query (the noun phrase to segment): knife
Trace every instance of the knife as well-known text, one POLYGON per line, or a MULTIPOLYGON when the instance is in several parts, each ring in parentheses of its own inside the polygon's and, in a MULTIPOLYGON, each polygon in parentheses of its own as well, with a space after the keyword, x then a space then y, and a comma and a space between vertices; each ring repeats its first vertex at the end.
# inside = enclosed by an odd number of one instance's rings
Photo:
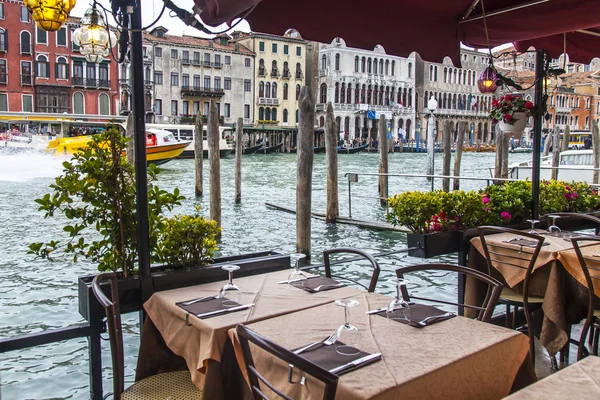
MULTIPOLYGON (((304 280, 302 279, 295 279, 291 281, 285 280, 283 281, 279 281, 278 284, 285 284, 297 282, 304 280)), ((320 275, 311 275, 313 276, 308 276, 307 279, 310 279, 320 277, 320 275)))
POLYGON ((375 353, 363 357, 338 367, 329 370, 332 374, 337 374, 341 373, 350 368, 364 364, 381 359, 381 353, 375 353))
POLYGON ((210 316, 214 316, 227 313, 241 310, 253 307, 255 303, 249 303, 251 304, 242 305, 238 306, 210 312, 197 314, 196 313, 196 317, 201 318, 210 316))
MULTIPOLYGON (((383 307, 381 308, 367 311, 366 313, 367 315, 376 314, 380 312, 385 311, 389 308, 387 307, 383 307)), ((408 302, 409 305, 413 305, 416 303, 412 302, 408 302)))

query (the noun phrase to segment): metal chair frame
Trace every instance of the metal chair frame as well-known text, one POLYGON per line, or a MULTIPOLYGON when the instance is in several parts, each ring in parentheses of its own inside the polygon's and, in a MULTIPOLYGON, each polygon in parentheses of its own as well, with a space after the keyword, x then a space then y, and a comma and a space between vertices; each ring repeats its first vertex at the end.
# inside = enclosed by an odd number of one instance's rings
POLYGON ((378 279, 380 272, 380 268, 378 263, 373 256, 366 252, 358 249, 352 248, 334 248, 323 251, 324 263, 326 276, 329 278, 335 277, 350 281, 365 288, 369 292, 374 292, 375 290, 378 279), (361 256, 368 260, 373 268, 373 272, 372 274, 370 283, 368 287, 354 280, 344 277, 336 275, 332 275, 331 272, 330 255, 339 253, 347 253, 356 254, 361 256))
POLYGON ((261 382, 280 397, 285 400, 294 400, 282 392, 278 389, 259 373, 255 365, 250 346, 251 343, 287 363, 291 368, 295 367, 325 384, 323 396, 323 400, 334 400, 336 394, 338 381, 338 376, 330 372, 302 357, 293 353, 293 352, 278 345, 254 331, 239 323, 236 328, 243 354, 252 391, 256 400, 269 400, 260 387, 261 382))

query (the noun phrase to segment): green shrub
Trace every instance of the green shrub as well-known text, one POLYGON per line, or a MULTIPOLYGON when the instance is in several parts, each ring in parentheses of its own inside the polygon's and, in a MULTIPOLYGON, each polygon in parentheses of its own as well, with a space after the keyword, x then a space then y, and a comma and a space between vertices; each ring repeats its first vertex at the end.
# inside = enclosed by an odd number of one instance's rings
POLYGON ((416 233, 423 233, 427 231, 428 222, 432 216, 438 213, 441 209, 441 200, 439 196, 440 191, 432 192, 426 192, 414 191, 412 192, 405 192, 389 199, 389 205, 393 211, 388 216, 388 221, 395 225, 404 226, 416 233))

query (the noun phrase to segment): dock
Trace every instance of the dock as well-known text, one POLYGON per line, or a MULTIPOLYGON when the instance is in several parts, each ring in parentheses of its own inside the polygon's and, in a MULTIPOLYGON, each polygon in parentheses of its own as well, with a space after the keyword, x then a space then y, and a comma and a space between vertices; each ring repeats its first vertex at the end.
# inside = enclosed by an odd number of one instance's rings
MULTIPOLYGON (((386 222, 378 221, 370 221, 340 216, 336 220, 337 223, 352 225, 367 229, 391 231, 406 233, 410 232, 408 228, 402 226, 398 227, 386 222)), ((284 206, 272 204, 273 203, 264 203, 267 207, 281 211, 296 214, 296 210, 292 208, 284 206)), ((325 221, 326 213, 310 212, 313 218, 325 221)))

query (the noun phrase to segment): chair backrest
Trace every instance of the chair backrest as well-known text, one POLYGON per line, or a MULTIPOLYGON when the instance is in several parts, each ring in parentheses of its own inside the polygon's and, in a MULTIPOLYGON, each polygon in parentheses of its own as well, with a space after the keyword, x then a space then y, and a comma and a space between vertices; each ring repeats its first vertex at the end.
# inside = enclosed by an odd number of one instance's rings
POLYGON ((380 273, 380 269, 379 265, 375 259, 368 253, 364 251, 358 249, 352 248, 334 248, 323 251, 324 263, 326 275, 328 278, 332 278, 331 269, 330 255, 338 253, 347 253, 356 254, 363 257, 368 260, 373 268, 373 271, 371 276, 371 280, 368 289, 366 286, 355 280, 340 276, 334 276, 334 277, 347 280, 357 284, 363 287, 369 291, 367 292, 374 292, 378 279, 380 273))
POLYGON ((583 350, 585 343, 585 339, 594 318, 595 300, 594 281, 599 281, 595 283, 600 286, 600 258, 592 256, 592 257, 584 256, 581 250, 580 242, 595 242, 595 244, 600 244, 600 237, 584 236, 579 236, 577 237, 572 237, 571 240, 586 282, 586 286, 588 290, 588 314, 582 330, 582 334, 578 348, 578 360, 582 358, 583 354, 583 350), (594 271, 593 275, 590 271, 594 271))
POLYGON ((269 400, 261 389, 261 383, 279 396, 277 397, 287 400, 294 400, 276 388, 259 373, 254 361, 249 342, 278 358, 286 363, 295 367, 325 384, 323 396, 323 400, 333 400, 335 397, 339 377, 304 358, 276 344, 243 325, 239 324, 236 328, 243 354, 252 391, 256 400, 269 400))
POLYGON ((489 275, 491 276, 496 266, 501 266, 521 269, 526 273, 523 282, 523 300, 526 319, 528 324, 530 324, 529 318, 530 316, 528 300, 529 294, 529 281, 533 270, 545 239, 543 235, 533 234, 510 228, 493 226, 479 226, 478 232, 484 252, 489 275), (535 246, 529 247, 521 246, 513 244, 486 240, 486 235, 501 233, 507 233, 520 237, 524 240, 534 241, 535 246), (533 251, 526 251, 531 248, 533 251))
POLYGON ((396 274, 398 278, 404 278, 404 274, 423 271, 452 271, 472 277, 487 285, 487 290, 485 298, 480 306, 474 305, 469 305, 462 303, 452 302, 424 297, 410 296, 406 287, 402 285, 402 296, 405 301, 410 301, 411 299, 418 299, 436 303, 452 305, 477 310, 478 312, 477 320, 484 322, 489 322, 502 291, 503 284, 494 278, 484 273, 469 267, 451 264, 441 264, 432 263, 428 264, 422 264, 403 267, 396 270, 396 274))
MULTIPOLYGON (((593 222, 595 226, 595 233, 597 236, 600 232, 600 218, 590 215, 571 212, 562 212, 560 213, 553 213, 550 215, 555 215, 561 217, 567 217, 571 219, 580 219, 588 221, 593 222)), ((557 218, 556 224, 560 225, 561 220, 557 218)))
POLYGON ((92 286, 92 290, 99 303, 104 307, 107 319, 107 324, 109 336, 113 369, 113 396, 114 400, 120 400, 124 387, 124 361, 123 340, 117 281, 116 273, 103 273, 98 275, 93 279, 92 286), (103 281, 108 281, 111 299, 106 296, 100 284, 103 281))

